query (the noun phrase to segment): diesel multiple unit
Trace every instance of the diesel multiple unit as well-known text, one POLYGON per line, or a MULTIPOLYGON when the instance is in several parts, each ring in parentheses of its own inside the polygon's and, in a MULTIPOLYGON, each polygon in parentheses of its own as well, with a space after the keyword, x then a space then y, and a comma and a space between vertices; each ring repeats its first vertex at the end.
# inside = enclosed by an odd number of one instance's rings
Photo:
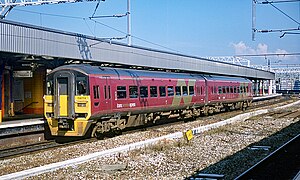
POLYGON ((155 122, 166 117, 177 114, 180 118, 195 117, 201 115, 206 115, 226 109, 242 109, 248 107, 252 100, 252 84, 250 80, 244 78, 182 73, 159 72, 128 69, 106 68, 81 64, 77 64, 58 67, 48 74, 46 83, 47 89, 44 98, 44 114, 47 120, 52 136, 100 136, 106 132, 119 131, 127 127, 133 127, 155 122))

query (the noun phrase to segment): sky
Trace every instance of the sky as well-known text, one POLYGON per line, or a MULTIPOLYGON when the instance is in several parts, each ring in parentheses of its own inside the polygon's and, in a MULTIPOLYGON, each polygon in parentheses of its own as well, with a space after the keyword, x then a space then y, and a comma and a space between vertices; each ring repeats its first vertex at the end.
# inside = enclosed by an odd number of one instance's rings
MULTIPOLYGON (((132 44, 145 47, 167 51, 202 57, 229 56, 250 54, 281 53, 300 53, 300 34, 287 34, 281 38, 284 32, 261 33, 256 33, 255 41, 252 40, 252 0, 232 0, 228 1, 212 0, 150 0, 131 0, 132 44)), ((125 14, 127 10, 127 0, 106 0, 100 2, 97 9, 97 2, 87 2, 58 4, 34 6, 15 7, 8 15, 5 19, 72 32, 80 33, 101 38, 124 37, 127 31, 127 21, 126 17, 120 18, 99 18, 89 19, 92 15, 97 16, 104 15, 125 14)), ((300 2, 291 2, 287 3, 276 3, 274 5, 295 20, 292 20, 269 4, 261 5, 256 5, 256 28, 260 30, 269 29, 294 29, 300 27, 300 2)), ((252 65, 267 65, 268 59, 273 66, 280 64, 300 64, 300 55, 297 56, 283 56, 253 57, 245 57, 250 60, 252 65)), ((300 33, 299 29, 298 31, 289 31, 295 33, 300 33)), ((119 42, 127 43, 126 39, 119 42)))

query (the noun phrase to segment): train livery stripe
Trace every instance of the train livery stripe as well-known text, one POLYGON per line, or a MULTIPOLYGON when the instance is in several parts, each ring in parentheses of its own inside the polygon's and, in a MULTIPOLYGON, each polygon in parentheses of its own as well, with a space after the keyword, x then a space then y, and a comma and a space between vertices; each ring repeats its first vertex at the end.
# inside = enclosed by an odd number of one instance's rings
MULTIPOLYGON (((185 105, 189 105, 192 101, 192 97, 194 96, 183 96, 184 103, 185 105)), ((188 88, 190 86, 195 87, 195 82, 197 81, 193 80, 189 80, 188 83, 188 88)), ((189 89, 188 90, 189 92, 189 89)))
MULTIPOLYGON (((183 98, 183 102, 185 106, 186 105, 190 104, 192 100, 192 96, 187 96, 189 95, 183 96, 177 96, 175 95, 172 102, 172 106, 179 106, 181 103, 183 98)), ((188 80, 188 84, 186 80, 182 79, 178 79, 176 86, 180 86, 182 88, 182 86, 187 86, 188 89, 188 86, 192 86, 194 87, 196 81, 194 80, 188 80)), ((180 90, 182 91, 182 89, 180 90)))

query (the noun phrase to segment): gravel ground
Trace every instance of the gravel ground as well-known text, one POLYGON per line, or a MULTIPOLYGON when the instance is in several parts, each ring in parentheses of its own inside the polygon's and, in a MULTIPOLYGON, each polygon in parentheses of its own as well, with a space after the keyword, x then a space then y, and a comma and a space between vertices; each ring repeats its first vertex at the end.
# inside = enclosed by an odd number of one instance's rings
MULTIPOLYGON (((155 145, 110 157, 105 157, 86 163, 62 169, 30 178, 31 179, 47 179, 51 178, 60 179, 160 179, 181 179, 190 175, 199 170, 216 172, 215 168, 226 158, 242 150, 250 144, 259 141, 268 136, 277 132, 293 123, 298 122, 300 119, 287 119, 289 118, 274 119, 271 117, 265 118, 261 118, 248 120, 216 129, 195 137, 189 144, 181 140, 169 140, 163 141, 155 145), (115 168, 120 170, 106 170, 104 170, 110 168, 115 168)), ((207 124, 216 121, 221 120, 213 116, 209 122, 204 120, 166 127, 148 131, 129 134, 91 143, 81 144, 19 157, 13 159, 0 161, 0 174, 2 175, 42 165, 60 161, 119 146, 167 134, 181 130, 207 124)), ((249 161, 244 164, 249 164, 249 161)), ((219 170, 217 172, 223 172, 219 170)))

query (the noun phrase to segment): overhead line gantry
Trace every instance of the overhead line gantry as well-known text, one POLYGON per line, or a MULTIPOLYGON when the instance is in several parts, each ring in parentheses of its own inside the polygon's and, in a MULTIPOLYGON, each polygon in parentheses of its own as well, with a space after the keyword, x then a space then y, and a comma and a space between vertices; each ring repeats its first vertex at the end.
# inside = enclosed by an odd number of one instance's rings
MULTIPOLYGON (((1 12, 0 13, 0 19, 4 19, 7 15, 12 9, 13 7, 18 6, 23 6, 40 5, 51 4, 68 3, 74 3, 87 1, 88 2, 92 2, 97 0, 0 0, 0 5, 2 8, 1 12)), ((103 1, 105 0, 100 0, 103 1)))

